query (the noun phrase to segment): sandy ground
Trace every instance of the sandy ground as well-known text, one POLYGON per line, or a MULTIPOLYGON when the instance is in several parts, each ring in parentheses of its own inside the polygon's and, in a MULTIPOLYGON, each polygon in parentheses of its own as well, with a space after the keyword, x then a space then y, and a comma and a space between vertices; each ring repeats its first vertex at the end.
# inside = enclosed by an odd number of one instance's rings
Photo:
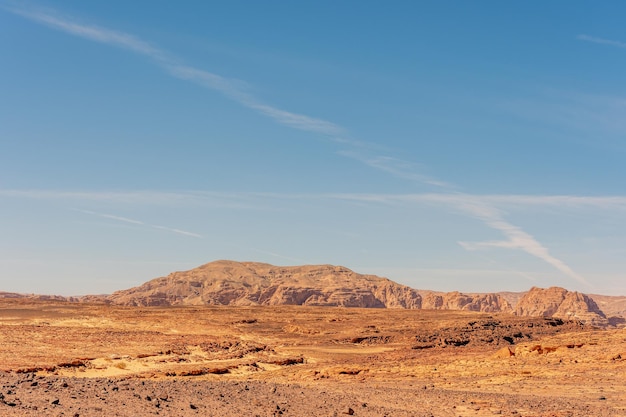
POLYGON ((626 330, 595 330, 572 323, 480 313, 443 311, 284 307, 125 308, 97 305, 3 300, 0 305, 0 416, 136 416, 140 415, 291 416, 494 416, 626 416, 626 330))

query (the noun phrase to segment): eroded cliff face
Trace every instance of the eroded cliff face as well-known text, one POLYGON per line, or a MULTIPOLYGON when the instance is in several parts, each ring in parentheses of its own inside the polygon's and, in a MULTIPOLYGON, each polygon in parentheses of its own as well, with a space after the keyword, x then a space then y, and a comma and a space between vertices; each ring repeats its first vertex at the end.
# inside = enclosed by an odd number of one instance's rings
POLYGON ((250 262, 216 261, 188 271, 173 273, 165 277, 152 280, 138 287, 116 292, 107 298, 114 304, 145 306, 189 305, 291 305, 336 306, 374 308, 389 308, 393 307, 415 309, 421 308, 421 298, 417 291, 384 278, 356 273, 344 267, 331 265, 278 267, 267 264, 250 262))
POLYGON ((559 287, 543 288, 532 287, 527 293, 480 293, 440 292, 414 289, 377 276, 359 274, 345 267, 329 265, 313 265, 284 267, 252 262, 215 261, 187 271, 175 272, 165 277, 157 278, 136 287, 116 292, 111 295, 92 295, 77 297, 68 297, 0 292, 0 298, 12 298, 68 302, 101 303, 137 306, 216 305, 249 306, 263 305, 272 306, 289 305, 446 310, 458 310, 493 313, 512 313, 518 316, 551 317, 604 327, 609 326, 626 327, 625 297, 597 296, 602 310, 591 296, 559 287))
POLYGON ((480 294, 465 294, 457 291, 444 293, 439 292, 425 291, 420 293, 422 296, 422 309, 445 310, 462 310, 482 312, 512 312, 513 308, 505 299, 496 293, 480 294))
MULTIPOLYGON (((188 271, 178 272, 149 281, 138 287, 116 292, 100 301, 116 304, 138 306, 203 305, 273 305, 341 306, 345 307, 456 310, 496 313, 511 313, 521 316, 553 317, 603 326, 610 324, 616 325, 609 320, 591 297, 581 293, 555 287, 545 289, 534 287, 526 293, 475 293, 419 291, 378 276, 359 274, 345 267, 329 265, 313 265, 284 267, 252 262, 216 261, 188 271)), ((624 321, 620 316, 612 320, 618 324, 624 321)))
POLYGON ((558 287, 542 288, 532 287, 520 300, 516 306, 514 313, 519 316, 532 316, 555 317, 565 319, 573 319, 597 325, 606 325, 607 319, 604 313, 600 309, 593 299, 584 294, 558 287))

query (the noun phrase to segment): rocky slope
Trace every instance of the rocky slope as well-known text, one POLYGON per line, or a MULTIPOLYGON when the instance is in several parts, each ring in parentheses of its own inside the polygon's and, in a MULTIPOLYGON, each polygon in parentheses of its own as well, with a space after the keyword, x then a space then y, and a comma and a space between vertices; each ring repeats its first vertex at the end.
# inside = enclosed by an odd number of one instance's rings
POLYGON ((542 288, 532 287, 519 301, 515 307, 514 313, 519 316, 533 316, 554 317, 566 319, 573 319, 597 325, 604 325, 608 324, 606 316, 593 299, 584 294, 558 287, 542 288))
MULTIPOLYGON (((77 297, 56 295, 34 294, 26 294, 0 291, 0 299, 25 299, 33 301, 50 301, 73 302, 79 302, 84 297, 77 297)), ((84 296, 87 297, 99 297, 97 296, 84 296)))
POLYGON ((418 291, 422 297, 422 308, 436 310, 460 310, 486 312, 512 312, 513 309, 510 303, 503 297, 497 293, 477 294, 466 294, 458 292, 450 292, 418 291))
POLYGON ((603 312, 588 295, 556 287, 545 289, 533 287, 528 293, 505 293, 467 294, 456 292, 417 291, 384 278, 356 273, 344 267, 327 265, 283 267, 251 262, 215 261, 188 271, 178 272, 149 281, 138 287, 116 292, 105 299, 108 303, 137 306, 206 305, 288 305, 333 306, 375 308, 398 308, 512 313, 521 316, 536 316, 572 319, 605 327, 609 322, 603 312))
POLYGON ((216 261, 188 271, 174 272, 167 276, 151 280, 137 287, 115 292, 111 296, 91 295, 79 297, 68 297, 0 292, 0 298, 25 298, 34 300, 63 301, 91 303, 105 303, 135 306, 204 305, 293 305, 423 309, 436 310, 459 310, 494 313, 500 312, 511 313, 521 316, 538 316, 577 320, 599 326, 612 325, 622 327, 626 326, 626 297, 588 295, 556 287, 544 289, 534 288, 527 292, 476 293, 442 292, 414 289, 377 276, 358 274, 344 267, 328 265, 282 267, 252 262, 216 261))
POLYGON ((592 294, 588 295, 595 301, 598 306, 606 315, 611 325, 618 326, 626 325, 626 296, 611 296, 592 294))
POLYGON ((395 307, 413 309, 421 309, 421 298, 417 291, 410 288, 376 276, 358 274, 344 267, 327 265, 313 266, 278 267, 267 264, 250 262, 216 261, 188 271, 172 273, 166 277, 154 279, 138 287, 116 292, 107 298, 114 304, 142 306, 193 305, 292 305, 335 306, 376 308, 395 307))

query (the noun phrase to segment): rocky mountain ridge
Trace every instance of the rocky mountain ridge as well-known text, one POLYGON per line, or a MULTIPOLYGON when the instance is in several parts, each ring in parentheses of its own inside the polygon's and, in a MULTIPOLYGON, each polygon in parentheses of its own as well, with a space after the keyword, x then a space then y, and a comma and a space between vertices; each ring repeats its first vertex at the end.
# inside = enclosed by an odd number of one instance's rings
POLYGON ((108 301, 115 304, 145 306, 188 305, 296 305, 358 307, 372 308, 400 308, 417 309, 421 308, 421 296, 413 289, 373 275, 361 275, 341 266, 323 265, 287 267, 279 267, 267 264, 250 262, 215 261, 188 271, 178 272, 149 281, 140 286, 126 290, 118 291, 107 297, 108 301))
POLYGON ((545 289, 534 287, 525 294, 516 305, 514 313, 519 316, 532 316, 555 317, 565 319, 573 319, 597 325, 607 325, 607 318, 604 312, 598 306, 595 301, 588 296, 582 293, 569 291, 565 289, 557 287, 553 287, 545 289))
POLYGON ((441 310, 461 310, 485 312, 500 312, 513 313, 513 308, 507 300, 499 294, 495 293, 473 294, 474 293, 467 294, 456 291, 450 292, 439 292, 424 290, 417 291, 422 297, 422 309, 441 310))
POLYGON ((0 298, 25 298, 55 301, 86 302, 102 302, 112 304, 134 306, 215 305, 291 305, 421 309, 438 310, 460 310, 495 313, 500 312, 523 316, 539 316, 575 320, 599 326, 626 325, 626 297, 592 296, 558 287, 544 288, 533 287, 527 292, 478 293, 444 292, 417 290, 374 275, 359 274, 345 267, 329 265, 275 266, 263 263, 226 261, 222 260, 209 263, 187 271, 174 272, 165 277, 156 278, 136 287, 116 292, 110 295, 91 295, 80 297, 68 297, 44 295, 27 295, 0 292, 0 298))

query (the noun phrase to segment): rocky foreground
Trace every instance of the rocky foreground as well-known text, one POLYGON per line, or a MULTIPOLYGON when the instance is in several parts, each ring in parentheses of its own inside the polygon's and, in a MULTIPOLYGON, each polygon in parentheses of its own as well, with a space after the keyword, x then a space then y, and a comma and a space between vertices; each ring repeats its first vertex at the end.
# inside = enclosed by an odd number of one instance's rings
POLYGON ((495 416, 626 416, 626 329, 600 330, 576 321, 539 317, 518 317, 510 314, 441 310, 374 309, 292 306, 238 307, 230 306, 134 307, 13 299, 0 302, 0 416, 126 416, 149 415, 176 416, 343 416, 495 416))
POLYGON ((225 417, 256 416, 343 416, 347 415, 380 417, 384 416, 413 417, 454 416, 579 416, 616 417, 615 408, 604 399, 597 404, 588 404, 572 398, 558 398, 519 394, 496 394, 483 392, 479 389, 471 391, 457 391, 439 388, 434 385, 424 385, 419 381, 396 383, 382 383, 375 386, 363 384, 346 384, 314 387, 300 384, 286 384, 277 382, 176 380, 164 381, 110 378, 84 379, 37 376, 32 374, 12 375, 0 373, 0 416, 63 416, 86 417, 117 416, 122 417, 151 416, 220 416, 225 417))

